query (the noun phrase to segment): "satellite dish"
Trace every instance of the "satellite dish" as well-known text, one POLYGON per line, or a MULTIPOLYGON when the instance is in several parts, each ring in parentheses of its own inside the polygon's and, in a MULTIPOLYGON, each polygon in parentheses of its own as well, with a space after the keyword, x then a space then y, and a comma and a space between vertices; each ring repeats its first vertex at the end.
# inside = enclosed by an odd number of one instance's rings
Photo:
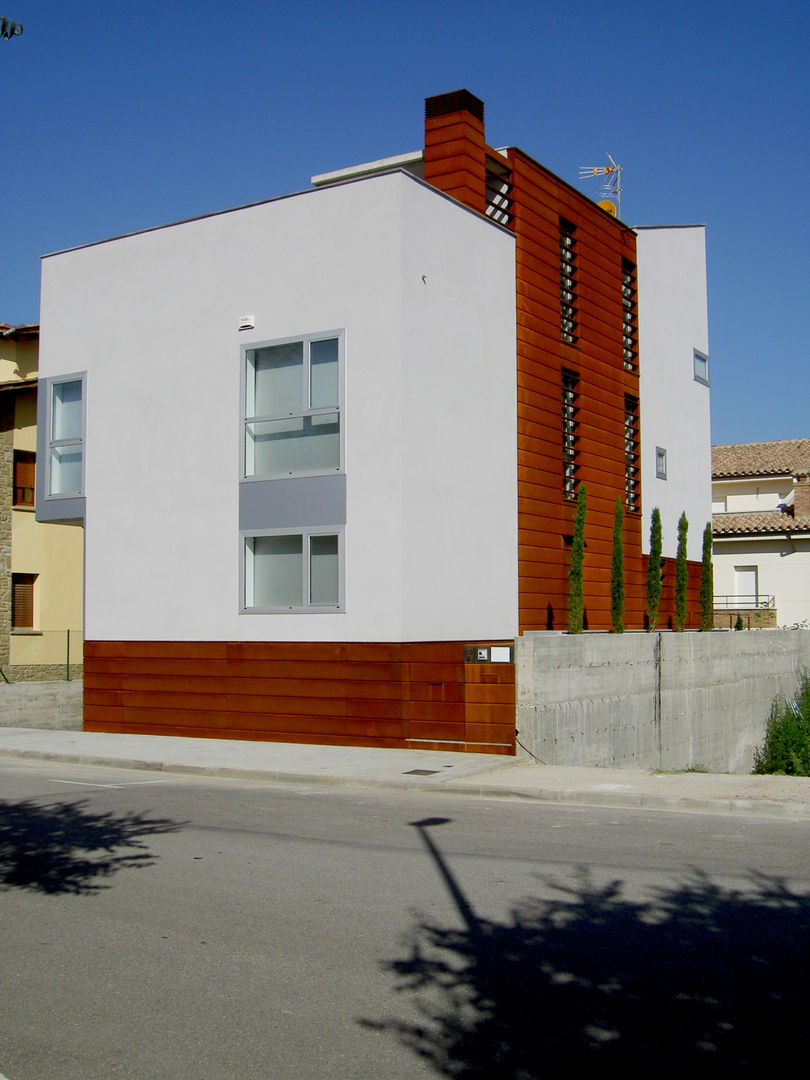
POLYGON ((596 204, 611 216, 616 217, 617 215, 617 209, 616 205, 613 201, 606 199, 600 201, 596 204))

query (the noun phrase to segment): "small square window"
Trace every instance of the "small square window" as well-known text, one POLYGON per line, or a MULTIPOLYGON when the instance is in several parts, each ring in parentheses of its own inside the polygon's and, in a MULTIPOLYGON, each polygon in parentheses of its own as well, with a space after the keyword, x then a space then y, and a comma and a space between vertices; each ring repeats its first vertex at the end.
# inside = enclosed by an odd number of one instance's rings
POLYGON ((693 364, 694 380, 704 385, 709 386, 709 359, 707 355, 695 349, 693 352, 693 364))
POLYGON ((667 478, 667 453, 666 449, 656 446, 655 453, 656 478, 666 480, 667 478))
POLYGON ((256 612, 329 612, 343 610, 342 532, 328 529, 282 530, 246 537, 243 542, 244 580, 242 610, 256 612))

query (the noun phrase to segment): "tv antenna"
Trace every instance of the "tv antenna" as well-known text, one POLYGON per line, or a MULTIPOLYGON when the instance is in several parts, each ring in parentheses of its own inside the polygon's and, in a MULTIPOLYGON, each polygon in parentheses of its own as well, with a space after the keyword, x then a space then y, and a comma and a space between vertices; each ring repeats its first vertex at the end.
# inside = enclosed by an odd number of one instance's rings
POLYGON ((605 177, 599 193, 604 197, 597 202, 601 208, 613 216, 621 216, 621 186, 622 166, 616 163, 611 155, 606 152, 609 165, 586 167, 580 167, 579 179, 583 180, 595 177, 605 177))

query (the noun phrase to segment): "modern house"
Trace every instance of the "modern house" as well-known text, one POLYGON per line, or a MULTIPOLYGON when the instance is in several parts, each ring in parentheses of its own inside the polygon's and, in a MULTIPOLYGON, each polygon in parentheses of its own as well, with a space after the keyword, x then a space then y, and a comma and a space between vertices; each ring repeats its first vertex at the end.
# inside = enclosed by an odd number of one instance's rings
MULTIPOLYGON (((464 90, 426 99, 424 149, 314 177, 313 189, 54 254, 43 260, 40 440, 40 519, 85 521, 86 584, 85 723, 87 729, 513 752, 515 710, 513 642, 521 632, 565 630, 574 510, 580 484, 588 494, 585 572, 586 620, 590 630, 609 628, 611 537, 617 498, 625 508, 626 626, 643 627, 649 508, 662 508, 667 559, 674 558, 677 518, 684 509, 692 521, 690 607, 696 620, 700 535, 709 514, 710 443, 704 228, 632 229, 516 148, 494 149, 485 140, 483 102, 464 90)), ((671 612, 671 575, 665 576, 662 616, 671 612)))
POLYGON ((785 440, 716 446, 712 450, 712 509, 715 610, 715 626, 735 625, 739 614, 745 626, 789 626, 810 621, 810 439, 785 440))
POLYGON ((83 550, 81 525, 64 522, 45 525, 35 520, 35 494, 39 328, 38 324, 14 325, 0 323, 0 538, 0 668, 10 681, 64 678, 68 671, 78 675, 82 654, 82 572, 83 550))

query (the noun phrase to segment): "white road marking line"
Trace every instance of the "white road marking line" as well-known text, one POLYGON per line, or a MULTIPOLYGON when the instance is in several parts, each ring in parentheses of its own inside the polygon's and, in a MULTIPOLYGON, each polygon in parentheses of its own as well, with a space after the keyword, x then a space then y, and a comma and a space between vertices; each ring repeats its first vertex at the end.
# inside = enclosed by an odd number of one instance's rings
MULTIPOLYGON (((79 786, 88 786, 100 788, 117 789, 133 786, 145 786, 165 783, 166 781, 160 780, 137 782, 133 782, 118 784, 106 784, 94 783, 87 781, 72 781, 66 780, 54 779, 50 782, 79 786)), ((0 1080, 5 1080, 1 1073, 0 1080)))

